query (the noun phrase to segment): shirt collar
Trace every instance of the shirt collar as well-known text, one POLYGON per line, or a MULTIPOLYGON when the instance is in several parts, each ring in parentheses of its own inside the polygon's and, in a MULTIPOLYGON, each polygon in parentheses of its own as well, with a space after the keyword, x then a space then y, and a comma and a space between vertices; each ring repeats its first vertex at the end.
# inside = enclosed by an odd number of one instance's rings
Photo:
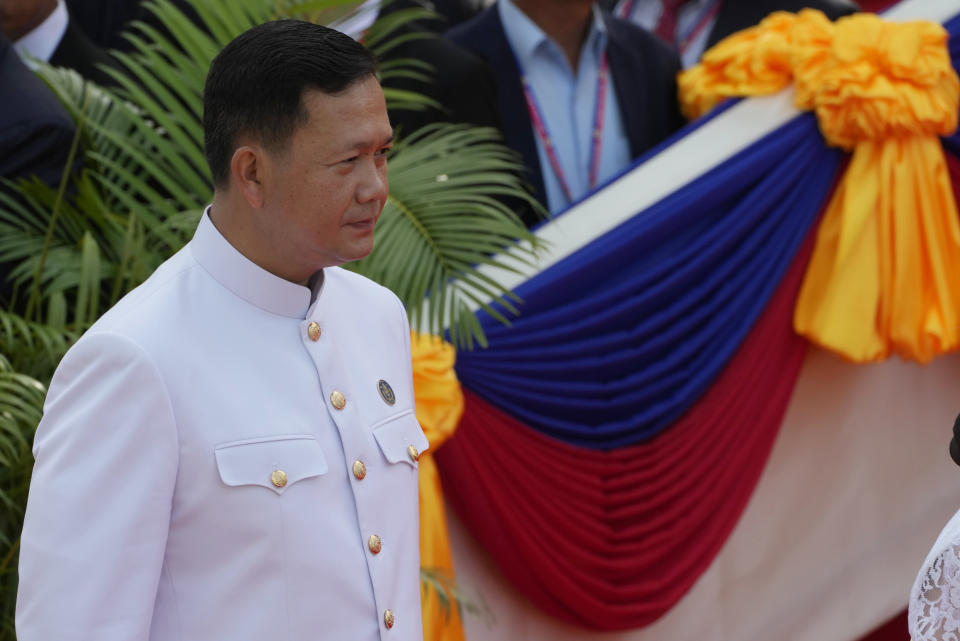
MULTIPOLYGON (((519 63, 524 70, 530 68, 537 49, 549 42, 559 49, 557 45, 542 31, 538 25, 534 22, 510 0, 498 0, 497 9, 507 39, 519 63)), ((592 6, 592 22, 584 44, 584 49, 593 48, 597 54, 606 48, 607 27, 598 6, 595 2, 592 6)))
POLYGON ((26 60, 27 56, 48 62, 59 45, 66 31, 68 24, 68 13, 63 0, 58 0, 56 8, 42 23, 16 41, 14 46, 20 56, 26 60))
MULTIPOLYGON (((312 293, 310 288, 283 279, 265 270, 251 261, 230 244, 209 218, 209 205, 205 211, 189 246, 194 258, 211 276, 232 293, 265 311, 285 317, 304 319, 311 304, 312 293)), ((318 288, 322 286, 323 278, 310 279, 318 288)))

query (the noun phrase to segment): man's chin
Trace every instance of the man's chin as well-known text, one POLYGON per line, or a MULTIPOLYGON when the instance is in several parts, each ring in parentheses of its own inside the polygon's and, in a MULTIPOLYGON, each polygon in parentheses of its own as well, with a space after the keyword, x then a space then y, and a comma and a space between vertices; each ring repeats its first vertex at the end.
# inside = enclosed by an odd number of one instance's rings
POLYGON ((341 263, 355 262, 367 257, 372 253, 374 246, 372 237, 368 243, 359 243, 355 246, 351 247, 340 255, 341 263))

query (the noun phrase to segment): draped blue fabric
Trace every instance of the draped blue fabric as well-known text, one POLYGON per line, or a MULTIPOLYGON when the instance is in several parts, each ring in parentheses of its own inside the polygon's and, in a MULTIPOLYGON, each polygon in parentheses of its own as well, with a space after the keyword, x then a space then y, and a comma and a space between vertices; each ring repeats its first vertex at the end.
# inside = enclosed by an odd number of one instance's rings
POLYGON ((683 188, 525 283, 516 292, 523 300, 520 317, 507 328, 484 312, 478 315, 489 340, 489 349, 458 353, 457 371, 463 385, 542 433, 581 446, 606 450, 646 440, 668 427, 699 398, 724 367, 763 310, 828 198, 841 155, 825 147, 812 115, 802 115, 683 188))
MULTIPOLYGON (((960 73, 960 15, 959 15, 946 22, 943 26, 950 35, 948 46, 951 59, 954 68, 960 73)), ((960 129, 952 135, 943 139, 944 147, 956 156, 960 156, 960 129)))
POLYGON ((943 26, 948 33, 950 37, 948 44, 949 52, 955 69, 960 61, 960 38, 956 37, 960 34, 960 13, 943 24, 943 26))

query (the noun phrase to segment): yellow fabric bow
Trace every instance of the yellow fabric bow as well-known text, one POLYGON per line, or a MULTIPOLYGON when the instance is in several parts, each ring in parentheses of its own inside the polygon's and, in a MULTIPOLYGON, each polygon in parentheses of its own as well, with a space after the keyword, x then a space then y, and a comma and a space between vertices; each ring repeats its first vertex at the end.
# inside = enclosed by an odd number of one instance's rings
POLYGON ((957 128, 960 86, 949 57, 946 30, 930 22, 889 23, 872 14, 857 14, 831 23, 819 10, 804 10, 797 14, 777 12, 756 26, 725 39, 703 56, 702 63, 679 76, 681 104, 688 117, 700 116, 725 97, 769 94, 795 82, 797 108, 814 110, 827 144, 853 151, 850 164, 825 211, 794 316, 796 331, 856 362, 880 361, 893 353, 924 363, 960 345, 960 230, 956 204, 938 135, 950 134, 957 128))
POLYGON ((438 473, 432 454, 454 433, 463 412, 464 400, 461 388, 453 368, 455 361, 455 349, 438 337, 411 333, 414 392, 417 417, 430 444, 430 449, 419 457, 420 491, 420 544, 421 566, 431 579, 422 595, 423 641, 463 641, 464 637, 461 620, 456 605, 441 598, 438 588, 448 590, 453 587, 454 571, 445 516, 442 490, 438 473))

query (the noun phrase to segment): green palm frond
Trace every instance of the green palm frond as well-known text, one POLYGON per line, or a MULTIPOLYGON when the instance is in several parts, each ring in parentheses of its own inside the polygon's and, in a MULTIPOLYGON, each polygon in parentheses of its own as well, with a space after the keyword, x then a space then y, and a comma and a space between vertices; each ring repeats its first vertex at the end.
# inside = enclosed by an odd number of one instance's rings
MULTIPOLYGON (((29 451, 33 431, 41 417, 45 388, 39 381, 20 373, 14 371, 8 359, 0 353, 0 469, 9 469, 17 462, 24 451, 29 451)), ((9 496, 7 487, 0 485, 0 502, 5 501, 9 496)), ((7 533, 0 529, 0 541, 9 542, 9 537, 4 538, 7 533)), ((0 519, 0 523, 6 523, 6 519, 0 519)))
POLYGON ((76 337, 74 333, 45 324, 26 321, 22 316, 10 312, 0 311, 0 354, 9 354, 15 371, 42 378, 46 378, 65 353, 76 337))
MULTIPOLYGON (((13 370, 8 360, 0 353, 0 612, 8 613, 13 611, 17 584, 16 565, 20 531, 22 527, 24 510, 32 465, 31 446, 34 430, 40 419, 45 389, 38 381, 13 370)), ((0 638, 13 639, 13 619, 5 617, 0 620, 0 638)))
MULTIPOLYGON (((443 19, 437 13, 423 8, 411 8, 398 10, 376 20, 364 37, 364 44, 372 50, 380 61, 378 72, 389 109, 417 111, 429 108, 442 109, 441 105, 431 98, 416 92, 390 87, 391 81, 404 78, 426 83, 430 82, 436 69, 426 61, 410 58, 393 58, 389 56, 396 48, 409 41, 440 37, 432 33, 420 30, 411 30, 399 33, 404 26, 417 21, 434 21, 443 19)), ((388 5, 391 0, 386 0, 381 4, 388 5)))
POLYGON ((425 567, 421 569, 421 584, 423 600, 433 597, 437 598, 445 617, 449 619, 451 612, 451 606, 456 606, 461 617, 466 613, 478 618, 490 628, 496 621, 495 615, 486 602, 479 596, 475 597, 465 593, 462 587, 458 585, 451 573, 441 568, 425 567))
POLYGON ((364 36, 364 44, 374 52, 378 57, 382 57, 400 45, 411 40, 436 37, 429 33, 415 31, 398 34, 401 28, 412 22, 423 20, 438 20, 438 14, 429 10, 420 8, 409 8, 389 13, 375 21, 364 36))
POLYGON ((70 329, 80 333, 124 293, 144 280, 188 235, 174 230, 171 225, 138 210, 133 212, 111 211, 98 187, 97 173, 87 167, 73 185, 73 198, 58 200, 58 191, 38 181, 23 181, 17 186, 23 203, 0 196, 0 260, 14 263, 7 276, 25 303, 24 317, 32 321, 41 321, 55 329, 70 329), (68 304, 74 309, 69 315, 62 312, 68 304))

